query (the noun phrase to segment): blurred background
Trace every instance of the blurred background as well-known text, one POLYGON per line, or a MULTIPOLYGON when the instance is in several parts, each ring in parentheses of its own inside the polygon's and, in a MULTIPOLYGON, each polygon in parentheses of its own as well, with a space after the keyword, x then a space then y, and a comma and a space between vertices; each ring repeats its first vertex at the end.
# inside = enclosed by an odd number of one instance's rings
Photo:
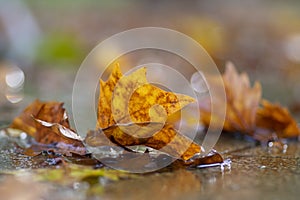
MULTIPOLYGON (((290 109, 293 114, 299 116, 300 106, 300 46, 300 1, 294 0, 259 0, 243 1, 237 0, 175 1, 153 0, 149 1, 137 0, 126 1, 122 0, 104 0, 100 1, 92 0, 83 1, 79 0, 59 0, 45 1, 23 0, 5 1, 0 0, 0 121, 10 121, 22 109, 34 99, 63 101, 71 112, 71 100, 73 82, 80 64, 90 51, 100 42, 114 34, 128 29, 147 26, 155 26, 173 29, 181 32, 197 40, 207 51, 223 73, 226 61, 232 61, 240 72, 244 71, 248 73, 252 81, 259 80, 262 84, 264 97, 274 102, 279 102, 290 109)), ((121 65, 134 66, 146 60, 141 56, 129 56, 119 59, 121 65)))

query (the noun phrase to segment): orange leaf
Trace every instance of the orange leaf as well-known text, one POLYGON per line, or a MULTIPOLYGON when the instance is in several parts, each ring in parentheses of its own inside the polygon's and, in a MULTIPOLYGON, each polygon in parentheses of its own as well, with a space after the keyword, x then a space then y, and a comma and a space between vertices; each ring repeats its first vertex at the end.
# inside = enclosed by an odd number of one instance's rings
POLYGON ((263 100, 262 103, 263 107, 258 109, 256 117, 256 121, 257 127, 264 130, 264 133, 268 133, 266 138, 262 138, 262 134, 259 134, 259 129, 257 132, 257 137, 260 137, 260 140, 266 139, 264 140, 273 139, 269 137, 274 133, 275 133, 278 138, 283 138, 296 137, 300 135, 300 131, 297 123, 292 117, 289 112, 286 108, 282 107, 278 104, 273 104, 267 101, 268 100, 263 100))
POLYGON ((156 129, 155 125, 156 126, 161 127, 161 125, 156 123, 138 123, 137 126, 142 127, 134 133, 140 137, 135 137, 126 131, 132 131, 132 126, 135 124, 121 125, 114 125, 102 130, 107 137, 108 138, 115 143, 119 145, 124 146, 144 145, 164 152, 174 157, 182 157, 182 159, 187 160, 192 157, 197 153, 202 152, 200 146, 188 138, 180 134, 174 129, 172 125, 168 124, 164 124, 162 129, 154 134, 150 137, 142 137, 142 136, 151 132, 149 129, 156 129))
POLYGON ((127 76, 122 75, 119 65, 116 65, 106 83, 100 80, 100 92, 98 110, 98 119, 97 128, 101 128, 105 135, 113 142, 122 146, 143 145, 167 152, 170 156, 181 156, 185 161, 201 151, 200 146, 196 144, 191 140, 181 135, 169 124, 165 124, 167 117, 178 111, 188 104, 196 100, 188 96, 165 91, 155 86, 148 83, 146 77, 146 68, 141 68, 127 76))
POLYGON ((184 95, 165 91, 148 83, 146 77, 146 68, 141 68, 126 77, 122 75, 119 65, 116 65, 112 72, 111 76, 109 77, 108 81, 104 82, 100 79, 100 92, 98 108, 98 121, 97 128, 105 128, 117 123, 144 122, 154 121, 159 122, 165 121, 167 116, 169 116, 195 100, 191 97, 184 95))
MULTIPOLYGON (((300 135, 300 132, 296 122, 292 117, 286 108, 284 108, 277 104, 273 104, 265 100, 261 100, 261 88, 260 83, 256 82, 253 87, 251 87, 248 75, 244 73, 238 74, 233 64, 229 63, 228 62, 223 78, 226 94, 226 115, 223 130, 230 132, 241 132, 249 135, 260 141, 272 139, 274 135, 280 138, 295 137, 300 135), (263 107, 259 107, 260 101, 263 107)), ((210 112, 210 98, 205 101, 200 102, 201 120, 205 126, 209 126, 211 119, 216 123, 213 124, 219 124, 218 128, 222 127, 222 122, 219 116, 212 116, 210 112)), ((221 83, 214 81, 214 77, 206 77, 211 79, 212 87, 221 83)))
MULTIPOLYGON (((256 123, 255 125, 256 110, 258 109, 259 103, 261 96, 261 86, 257 81, 254 85, 253 88, 251 87, 248 75, 244 73, 242 74, 238 74, 233 64, 231 63, 227 63, 225 72, 223 76, 223 80, 225 88, 227 102, 226 103, 226 115, 223 130, 234 132, 234 131, 238 131, 247 133, 251 134, 255 131, 256 123)), ((210 120, 214 120, 218 123, 213 123, 222 127, 222 122, 219 116, 211 116, 210 109, 210 99, 206 99, 206 101, 200 102, 201 119, 203 123, 207 126, 210 124, 210 120)), ((206 77, 212 79, 212 84, 221 84, 221 83, 214 81, 214 77, 206 77)), ((220 103, 220 107, 224 105, 220 103)), ((213 89, 214 85, 211 86, 213 89)))

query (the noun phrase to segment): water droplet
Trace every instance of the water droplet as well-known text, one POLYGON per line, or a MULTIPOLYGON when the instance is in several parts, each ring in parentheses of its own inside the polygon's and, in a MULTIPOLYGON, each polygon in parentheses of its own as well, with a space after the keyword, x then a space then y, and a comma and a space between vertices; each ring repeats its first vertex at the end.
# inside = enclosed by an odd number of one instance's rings
POLYGON ((221 171, 225 171, 223 170, 227 167, 230 171, 231 167, 231 160, 229 159, 227 159, 222 162, 224 163, 221 163, 220 167, 221 165, 221 171))
POLYGON ((74 182, 73 185, 73 189, 76 190, 80 188, 80 183, 78 182, 74 182))
POLYGON ((288 149, 288 145, 286 144, 284 144, 283 147, 283 151, 281 152, 286 153, 287 149, 288 149))
POLYGON ((274 143, 273 145, 273 142, 269 142, 268 145, 268 147, 273 147, 274 143))
POLYGON ((268 142, 267 146, 268 148, 268 152, 271 153, 275 154, 280 153, 286 153, 287 149, 288 149, 288 145, 281 140, 276 140, 278 141, 272 141, 268 142))
POLYGON ((25 140, 27 138, 27 134, 24 132, 23 131, 20 135, 20 139, 25 140))

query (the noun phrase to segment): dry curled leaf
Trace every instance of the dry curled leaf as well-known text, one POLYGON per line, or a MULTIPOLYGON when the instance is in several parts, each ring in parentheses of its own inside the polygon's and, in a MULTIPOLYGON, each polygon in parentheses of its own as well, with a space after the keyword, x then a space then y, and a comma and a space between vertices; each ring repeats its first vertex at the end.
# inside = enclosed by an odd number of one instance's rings
MULTIPOLYGON (((223 128, 223 130, 230 132, 241 132, 249 135, 260 141, 265 140, 273 139, 274 135, 279 138, 295 137, 299 135, 300 132, 296 122, 289 113, 287 109, 277 104, 273 104, 265 100, 261 100, 261 88, 260 83, 256 82, 253 87, 251 87, 248 75, 244 73, 238 74, 233 64, 228 62, 223 78, 226 95, 226 115, 224 125, 219 116, 212 116, 210 110, 211 102, 210 104, 210 99, 200 102, 201 120, 205 126, 209 127, 210 120, 214 120, 217 125, 219 124, 218 128, 223 128), (261 103, 263 107, 259 107, 261 103)), ((206 77, 211 79, 211 88, 214 88, 214 84, 217 85, 221 83, 214 81, 214 77, 206 77)))
MULTIPOLYGON (((223 127, 223 130, 234 132, 234 131, 238 131, 247 133, 252 134, 255 130, 256 125, 255 124, 256 110, 258 109, 261 96, 261 85, 257 82, 251 87, 248 75, 244 73, 238 74, 233 64, 231 63, 227 63, 225 72, 223 76, 223 80, 226 94, 226 114, 225 121, 223 126, 222 121, 219 116, 212 116, 210 112, 210 99, 200 102, 201 118, 202 122, 207 126, 209 126, 211 117, 212 117, 212 120, 219 120, 219 126, 223 127)), ((213 81, 213 77, 206 77, 211 79, 213 84, 221 84, 221 83, 213 81)), ((210 86, 214 88, 214 85, 210 86)), ((222 106, 224 104, 219 104, 222 106)))
POLYGON ((19 116, 15 118, 10 126, 10 128, 18 129, 24 131, 35 139, 38 143, 45 144, 56 144, 60 143, 60 145, 66 144, 65 147, 71 149, 72 146, 79 152, 75 152, 82 154, 86 153, 84 146, 79 137, 70 127, 67 115, 62 103, 58 102, 43 102, 36 100, 23 111, 19 116))
POLYGON ((276 133, 276 137, 281 138, 285 138, 296 137, 300 135, 300 131, 297 123, 286 108, 282 107, 278 104, 274 104, 269 102, 266 100, 262 100, 262 107, 258 109, 256 117, 256 122, 258 129, 256 135, 261 140, 266 140, 273 139, 269 137, 274 133, 276 133))
POLYGON ((146 78, 146 68, 141 68, 127 76, 123 76, 121 72, 120 68, 117 64, 106 82, 100 80, 100 92, 98 110, 98 119, 97 128, 101 128, 105 135, 113 142, 122 146, 143 145, 151 147, 155 149, 164 151, 173 156, 181 156, 182 159, 187 160, 197 153, 201 153, 201 147, 188 138, 180 134, 169 124, 165 124, 167 117, 178 111, 188 104, 196 101, 188 96, 165 91, 153 85, 149 84, 146 78))
MULTIPOLYGON (((167 154, 172 157, 181 158, 185 165, 190 165, 198 162, 190 160, 202 151, 201 147, 190 139, 180 134, 170 122, 166 123, 168 117, 179 111, 188 104, 196 100, 188 96, 165 91, 155 86, 148 83, 146 77, 146 69, 142 68, 127 76, 123 76, 118 65, 116 66, 107 82, 100 81, 100 93, 98 109, 98 114, 97 131, 90 131, 83 142, 90 147, 108 146, 109 147, 116 146, 123 147, 124 150, 131 151, 126 146, 135 146, 140 145, 149 147, 160 151, 167 154)), ((87 153, 79 135, 74 131, 70 127, 66 113, 62 103, 52 102, 41 102, 36 100, 22 112, 20 116, 16 118, 10 127, 22 130, 35 138, 36 141, 43 144, 64 144, 58 146, 70 152, 75 149, 76 153, 82 154, 87 153)), ((35 152, 35 148, 29 149, 33 155, 35 152)))

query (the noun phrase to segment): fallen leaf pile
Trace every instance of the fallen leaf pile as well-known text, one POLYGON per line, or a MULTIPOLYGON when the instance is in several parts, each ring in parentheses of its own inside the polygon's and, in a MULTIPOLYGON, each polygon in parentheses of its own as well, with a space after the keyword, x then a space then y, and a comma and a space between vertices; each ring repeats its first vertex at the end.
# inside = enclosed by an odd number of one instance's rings
MULTIPOLYGON (((39 145, 46 148, 38 148, 38 153, 42 150, 50 147, 46 145, 52 145, 53 151, 68 155, 72 152, 84 156, 87 152, 84 146, 95 147, 117 146, 123 148, 125 152, 132 151, 126 147, 133 146, 143 146, 158 150, 173 158, 179 159, 182 166, 200 164, 221 163, 224 159, 217 153, 210 154, 207 158, 197 157, 201 151, 201 146, 197 144, 187 137, 179 133, 167 119, 187 105, 195 101, 194 99, 188 96, 165 91, 147 82, 145 68, 141 68, 132 73, 127 76, 122 75, 119 65, 116 65, 109 78, 106 82, 100 80, 100 91, 98 107, 98 119, 95 131, 88 132, 86 138, 82 138, 73 130, 70 127, 66 113, 62 103, 54 102, 41 102, 37 100, 30 105, 22 112, 20 116, 15 118, 10 127, 21 130, 33 137, 39 145)), ((30 148, 32 155, 37 155, 34 148, 30 148)))
MULTIPOLYGON (((37 100, 30 105, 17 117, 13 121, 10 128, 18 129, 33 137, 36 143, 26 150, 27 155, 36 155, 43 150, 51 150, 70 157, 74 153, 81 156, 88 156, 86 147, 120 147, 125 152, 132 152, 130 146, 140 146, 160 151, 170 157, 178 159, 176 163, 182 166, 215 163, 219 163, 223 161, 222 157, 216 153, 204 158, 197 157, 202 150, 201 146, 178 132, 175 128, 172 116, 177 115, 181 109, 196 100, 188 96, 165 91, 149 83, 146 78, 146 68, 141 68, 126 76, 122 74, 119 65, 116 65, 107 81, 100 80, 100 93, 98 103, 98 118, 95 130, 87 133, 86 138, 81 138, 70 126, 67 115, 62 103, 54 102, 41 102, 37 100)), ((214 77, 208 77, 211 89, 224 83, 226 95, 226 114, 224 124, 219 115, 212 116, 210 109, 211 104, 210 99, 204 99, 200 102, 201 120, 205 126, 209 126, 214 119, 213 128, 221 128, 225 131, 245 133, 260 141, 268 141, 273 139, 295 137, 299 136, 300 132, 297 124, 287 109, 262 99, 261 85, 257 82, 251 87, 248 74, 238 74, 233 64, 229 63, 223 76, 223 83, 214 77)), ((149 155, 145 153, 145 164, 149 155)), ((224 105, 216 103, 217 108, 224 105)), ((220 101, 221 97, 214 100, 220 101)))
MULTIPOLYGON (((215 121, 216 129, 222 127, 224 131, 233 132, 239 132, 247 134, 260 141, 266 141, 274 139, 283 138, 296 137, 300 135, 300 131, 296 122, 286 108, 282 107, 278 104, 271 103, 261 98, 262 92, 260 83, 256 81, 253 87, 251 87, 248 75, 244 73, 240 74, 239 75, 232 63, 228 63, 224 74, 223 75, 223 83, 225 88, 226 98, 226 114, 224 123, 220 120, 220 116, 212 116, 210 110, 211 101, 207 98, 199 103, 201 114, 201 120, 204 125, 208 127, 211 119, 215 121)), ((210 87, 213 89, 215 85, 222 84, 222 83, 215 81, 215 77, 205 77, 211 80, 212 85, 210 87)), ((223 106, 223 104, 219 104, 219 106, 223 106)))

